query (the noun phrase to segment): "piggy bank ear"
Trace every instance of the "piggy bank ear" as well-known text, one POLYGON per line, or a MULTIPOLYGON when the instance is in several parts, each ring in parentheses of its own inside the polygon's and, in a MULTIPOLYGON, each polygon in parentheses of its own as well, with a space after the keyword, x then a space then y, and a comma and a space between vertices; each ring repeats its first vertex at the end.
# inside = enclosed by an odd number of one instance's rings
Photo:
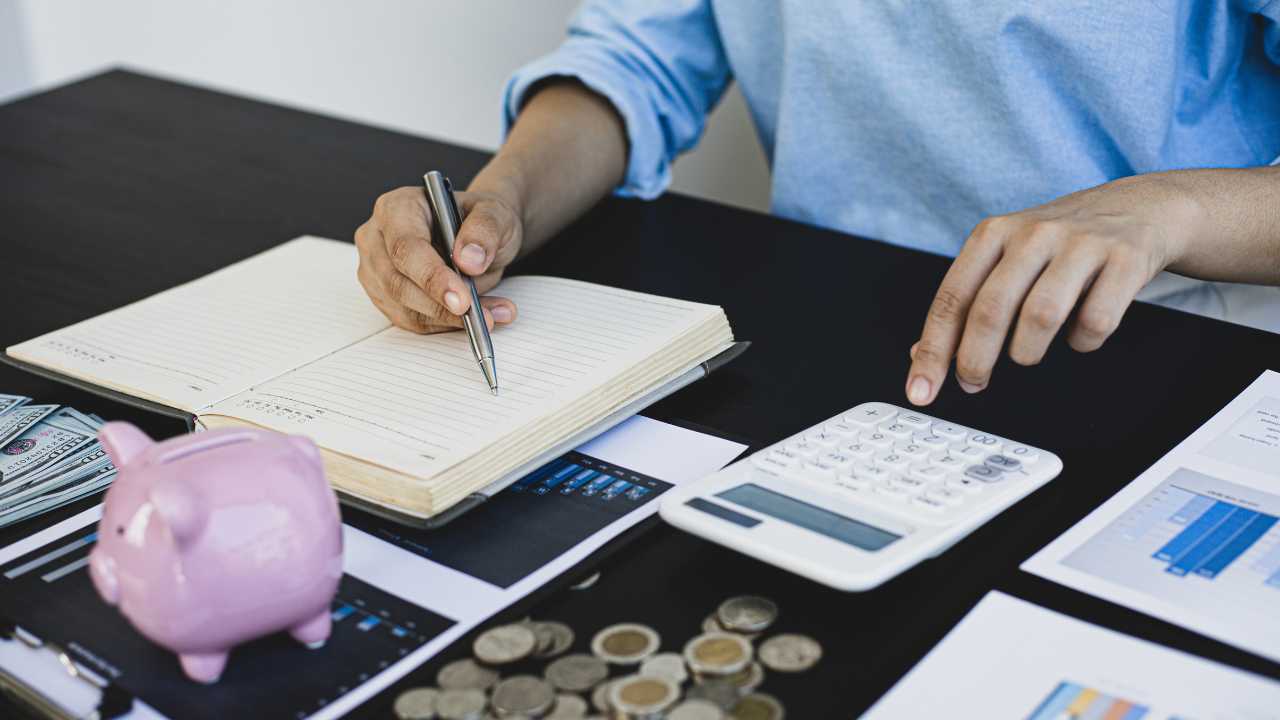
POLYGON ((98 433, 98 438, 105 447, 114 467, 121 468, 155 442, 135 426, 127 422, 113 421, 102 426, 98 433))
POLYGON ((207 515, 205 506, 199 494, 188 484, 176 479, 166 479, 155 483, 149 490, 149 499, 156 512, 163 520, 180 546, 198 537, 204 526, 207 515))

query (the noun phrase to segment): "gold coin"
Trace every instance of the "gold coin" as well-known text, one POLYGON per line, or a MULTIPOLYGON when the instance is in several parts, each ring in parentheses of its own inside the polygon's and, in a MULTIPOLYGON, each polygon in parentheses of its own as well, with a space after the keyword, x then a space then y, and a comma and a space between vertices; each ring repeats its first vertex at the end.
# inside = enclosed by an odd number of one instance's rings
POLYGON ((663 711, 679 699, 679 688, 672 682, 664 678, 640 676, 636 675, 618 680, 610 689, 609 698, 611 704, 619 712, 629 716, 646 716, 663 711))
POLYGON ((773 697, 762 693, 754 693, 744 697, 736 703, 730 712, 730 716, 735 720, 783 720, 785 713, 783 706, 773 697))
POLYGON ((707 633, 694 638, 686 644, 683 655, 690 669, 702 675, 731 675, 744 669, 751 662, 753 651, 748 641, 741 636, 729 633, 707 633))
POLYGON ((624 665, 638 663, 657 651, 660 643, 659 635, 650 628, 639 624, 625 623, 606 628, 595 635, 592 642, 592 650, 595 655, 611 663, 624 665))

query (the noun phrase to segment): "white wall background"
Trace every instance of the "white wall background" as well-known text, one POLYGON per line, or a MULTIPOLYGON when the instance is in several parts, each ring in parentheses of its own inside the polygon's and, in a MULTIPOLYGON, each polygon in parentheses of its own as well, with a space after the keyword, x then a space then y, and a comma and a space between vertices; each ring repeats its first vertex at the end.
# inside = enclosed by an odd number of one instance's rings
MULTIPOLYGON (((358 0, 0 0, 0 102, 120 64, 153 74, 363 122, 492 150, 500 142, 500 93, 512 69, 556 47, 577 0, 358 0), (435 79, 424 71, 432 62, 452 70, 435 79)), ((675 165, 675 190, 750 208, 766 209, 768 197, 767 167, 740 95, 734 89, 715 111, 700 147, 675 165)))

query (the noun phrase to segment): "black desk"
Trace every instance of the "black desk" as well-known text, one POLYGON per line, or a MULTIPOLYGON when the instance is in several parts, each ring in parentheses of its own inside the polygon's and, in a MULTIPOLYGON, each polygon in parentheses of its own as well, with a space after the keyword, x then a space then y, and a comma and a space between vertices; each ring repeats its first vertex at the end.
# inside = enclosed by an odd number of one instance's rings
MULTIPOLYGON (((1003 361, 986 393, 970 397, 949 384, 931 411, 944 417, 1053 449, 1067 464, 1063 475, 944 554, 868 594, 840 594, 665 527, 657 527, 610 557, 603 580, 588 592, 553 591, 510 613, 570 621, 585 636, 616 620, 648 621, 672 641, 693 635, 706 614, 727 595, 749 592, 769 595, 783 607, 779 628, 821 637, 828 654, 817 670, 795 677, 769 677, 764 688, 780 697, 795 718, 849 717, 868 707, 993 587, 1111 628, 1276 678, 1280 665, 1170 625, 1021 573, 1018 564, 1124 485, 1269 367, 1280 369, 1280 337, 1149 306, 1136 306, 1103 350, 1081 356, 1057 342, 1039 368, 1025 369, 1003 361)), ((305 233, 348 239, 382 190, 418 183, 423 167, 441 167, 463 185, 486 160, 480 152, 121 72, 114 72, 0 107, 0 344, 8 345, 149 295, 305 233)), ((755 341, 752 350, 722 372, 651 409, 656 418, 698 423, 767 443, 863 400, 902 402, 908 354, 948 260, 676 195, 650 202, 607 200, 549 247, 518 265, 517 272, 554 274, 724 305, 739 337, 755 341), (834 328, 827 357, 798 352, 801 340, 834 328)), ((107 402, 0 366, 0 389, 99 411, 107 402)), ((0 532, 3 545, 54 521, 49 517, 0 532)), ((432 684, 439 659, 414 672, 398 685, 432 684)), ((385 716, 395 689, 362 707, 361 714, 385 716)), ((111 408, 162 435, 179 429, 111 408)), ((441 659, 466 653, 464 640, 441 659)), ((85 501, 55 519, 89 506, 85 501)))

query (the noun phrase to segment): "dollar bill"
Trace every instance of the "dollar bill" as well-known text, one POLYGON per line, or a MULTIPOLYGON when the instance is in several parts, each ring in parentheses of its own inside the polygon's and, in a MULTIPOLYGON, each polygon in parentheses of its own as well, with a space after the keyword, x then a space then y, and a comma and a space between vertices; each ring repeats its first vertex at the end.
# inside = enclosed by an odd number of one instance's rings
POLYGON ((17 485, 25 485, 27 480, 46 468, 54 465, 91 443, 97 442, 93 434, 46 418, 12 440, 0 447, 0 495, 17 485))
POLYGON ((12 410, 29 402, 31 398, 25 396, 5 394, 0 394, 0 415, 12 410))
POLYGON ((50 493, 38 495, 24 502, 0 511, 0 528, 70 503, 100 490, 110 484, 115 477, 116 469, 109 465, 93 474, 82 478, 75 484, 50 493))
POLYGON ((7 483, 0 486, 0 513, 8 506, 25 500, 31 497, 77 481, 80 477, 94 472, 103 467, 112 465, 110 459, 101 445, 95 442, 71 455, 67 459, 26 478, 20 483, 7 483))
POLYGON ((5 447, 9 441, 19 436, 59 408, 57 405, 26 405, 0 416, 0 448, 5 447))

